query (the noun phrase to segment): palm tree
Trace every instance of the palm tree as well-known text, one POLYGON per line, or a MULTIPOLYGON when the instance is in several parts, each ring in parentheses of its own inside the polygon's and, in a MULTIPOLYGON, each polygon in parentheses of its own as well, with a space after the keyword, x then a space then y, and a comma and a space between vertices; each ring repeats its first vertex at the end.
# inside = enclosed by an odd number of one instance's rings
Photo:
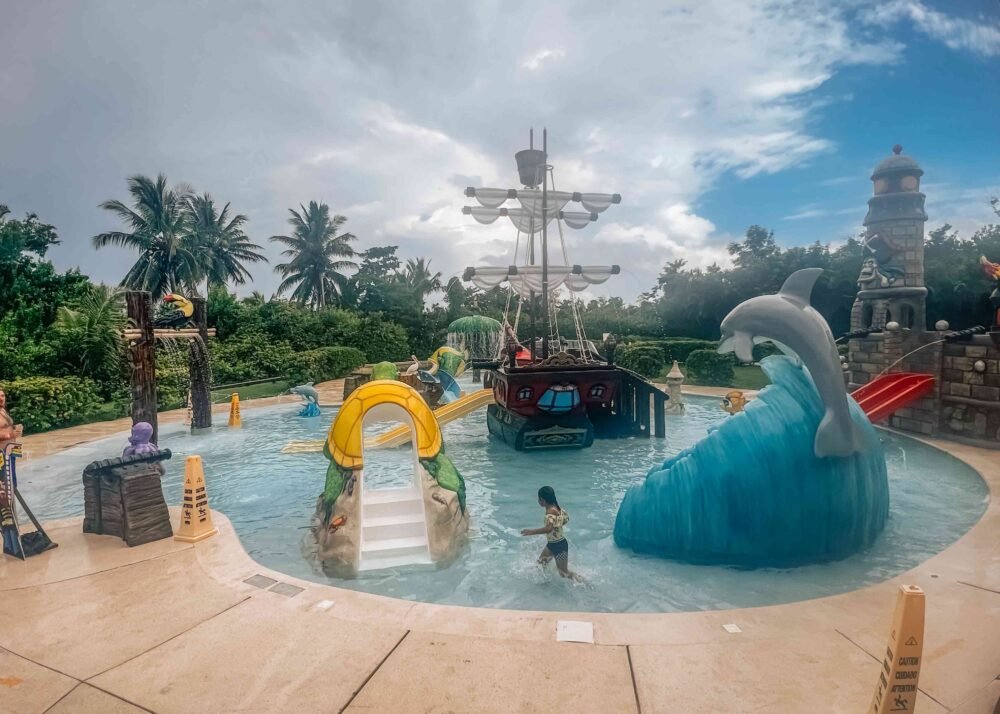
POLYGON ((255 306, 261 306, 266 304, 267 300, 264 294, 259 291, 253 291, 250 296, 243 298, 241 302, 246 305, 255 306))
POLYGON ((277 291, 278 296, 293 288, 292 299, 315 309, 325 307, 337 298, 346 284, 347 278, 341 271, 357 268, 357 263, 344 259, 356 254, 348 244, 357 238, 351 233, 337 233, 347 219, 340 215, 331 216, 327 205, 311 201, 307 208, 300 204, 301 213, 289 208, 291 215, 288 221, 293 228, 292 235, 274 235, 269 239, 289 246, 281 254, 292 259, 287 263, 276 265, 275 270, 284 278, 277 291))
POLYGON ((226 203, 221 212, 217 211, 214 201, 209 193, 199 196, 188 196, 185 200, 191 238, 198 247, 209 290, 216 285, 225 285, 231 282, 237 285, 244 284, 253 277, 243 263, 267 262, 267 258, 258 252, 262 247, 250 241, 242 230, 248 219, 244 214, 237 214, 230 219, 229 212, 230 204, 226 203))
POLYGON ((430 261, 423 258, 408 259, 405 266, 401 277, 404 284, 411 290, 415 300, 422 306, 424 300, 427 295, 442 288, 441 280, 442 274, 438 272, 431 274, 430 269, 430 261))
POLYGON ((54 329, 73 344, 74 366, 79 368, 81 376, 96 378, 107 377, 119 374, 122 366, 122 332, 126 326, 127 319, 125 315, 124 294, 121 289, 102 285, 90 286, 89 293, 82 297, 75 307, 59 306, 54 329))
POLYGON ((99 206, 117 215, 126 225, 128 230, 102 233, 91 238, 96 249, 112 244, 140 251, 139 258, 122 280, 121 285, 133 289, 150 291, 156 300, 166 293, 182 289, 193 289, 203 274, 198 247, 187 229, 188 218, 185 201, 189 190, 182 186, 169 188, 165 175, 159 174, 155 181, 139 174, 128 179, 128 190, 132 197, 134 207, 130 208, 118 200, 107 200, 99 206))

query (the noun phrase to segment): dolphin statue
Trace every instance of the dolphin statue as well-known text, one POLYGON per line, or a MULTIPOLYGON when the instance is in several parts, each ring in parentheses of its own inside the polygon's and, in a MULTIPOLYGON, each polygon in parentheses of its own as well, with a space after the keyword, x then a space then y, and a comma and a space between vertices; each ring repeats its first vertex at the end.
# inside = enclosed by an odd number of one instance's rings
POLYGON ((839 356, 832 333, 826 321, 810 304, 810 297, 816 280, 823 271, 819 268, 808 268, 791 273, 777 294, 760 296, 742 302, 727 315, 721 324, 722 340, 718 348, 719 353, 734 352, 742 362, 752 362, 754 342, 772 341, 783 351, 798 359, 807 369, 825 406, 825 413, 817 430, 814 442, 814 452, 819 459, 828 456, 846 457, 865 448, 864 436, 852 419, 839 356))
POLYGON ((313 386, 313 381, 306 384, 297 386, 290 389, 291 393, 301 396, 308 402, 318 404, 319 399, 317 391, 313 386))

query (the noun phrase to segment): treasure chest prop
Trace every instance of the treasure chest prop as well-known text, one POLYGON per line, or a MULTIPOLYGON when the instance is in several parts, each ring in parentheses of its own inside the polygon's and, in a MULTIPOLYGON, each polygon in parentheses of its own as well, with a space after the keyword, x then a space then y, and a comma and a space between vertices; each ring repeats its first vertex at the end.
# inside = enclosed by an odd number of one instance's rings
POLYGON ((83 476, 85 512, 83 526, 83 533, 110 535, 122 538, 131 547, 173 536, 168 509, 162 491, 161 479, 165 473, 162 462, 171 458, 171 451, 166 449, 150 454, 135 455, 92 462, 84 469, 83 476))

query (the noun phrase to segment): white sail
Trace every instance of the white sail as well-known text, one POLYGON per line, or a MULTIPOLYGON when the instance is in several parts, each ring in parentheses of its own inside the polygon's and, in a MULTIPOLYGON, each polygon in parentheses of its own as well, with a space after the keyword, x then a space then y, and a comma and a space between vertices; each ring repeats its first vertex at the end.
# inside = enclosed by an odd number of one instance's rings
MULTIPOLYGON (((516 199, 524 209, 539 217, 542 215, 542 191, 538 189, 509 189, 468 187, 465 192, 467 196, 476 198, 483 208, 500 208, 508 199, 516 199)), ((580 203, 587 213, 601 213, 613 204, 621 203, 621 194, 572 192, 549 190, 547 194, 546 209, 549 214, 562 210, 570 201, 580 203)))
MULTIPOLYGON (((463 213, 470 215, 478 222, 482 224, 490 224, 502 217, 507 217, 520 232, 528 234, 540 232, 542 228, 542 214, 531 209, 514 208, 463 207, 463 213)), ((557 218, 564 221, 566 225, 575 229, 586 227, 590 223, 597 220, 597 213, 558 211, 554 211, 546 215, 548 223, 557 218)))
MULTIPOLYGON (((489 290, 507 281, 520 296, 527 297, 533 292, 541 294, 542 288, 542 267, 538 265, 524 265, 503 267, 487 266, 467 268, 463 277, 481 288, 489 290)), ((601 284, 620 271, 620 267, 616 265, 607 266, 549 265, 547 279, 549 291, 564 286, 572 291, 578 292, 586 289, 592 285, 601 284)))

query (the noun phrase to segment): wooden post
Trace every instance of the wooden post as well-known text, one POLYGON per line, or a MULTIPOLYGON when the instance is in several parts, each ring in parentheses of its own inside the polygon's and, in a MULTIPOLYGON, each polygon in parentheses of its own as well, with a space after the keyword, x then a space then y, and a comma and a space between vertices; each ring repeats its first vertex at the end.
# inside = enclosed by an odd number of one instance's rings
POLYGON ((637 390, 638 424, 643 436, 650 437, 650 427, 651 391, 646 385, 640 385, 637 390))
POLYGON ((659 389, 654 392, 654 425, 655 427, 654 436, 661 438, 665 437, 665 405, 666 401, 665 396, 659 389))
POLYGON ((157 407, 155 361, 155 339, 153 335, 152 308, 151 293, 143 291, 126 291, 126 300, 127 315, 134 327, 140 331, 140 336, 134 340, 130 340, 130 355, 131 413, 133 424, 144 421, 152 425, 153 429, 151 441, 156 444, 158 440, 157 407))
POLYGON ((192 318, 194 325, 199 331, 200 340, 191 340, 189 347, 189 368, 192 408, 192 428, 207 428, 212 426, 211 393, 210 389, 211 372, 207 342, 208 337, 206 299, 198 297, 190 298, 194 308, 192 318))
POLYGON ((624 423, 624 427, 630 434, 634 429, 634 387, 630 378, 625 377, 622 381, 622 403, 621 418, 624 423))

